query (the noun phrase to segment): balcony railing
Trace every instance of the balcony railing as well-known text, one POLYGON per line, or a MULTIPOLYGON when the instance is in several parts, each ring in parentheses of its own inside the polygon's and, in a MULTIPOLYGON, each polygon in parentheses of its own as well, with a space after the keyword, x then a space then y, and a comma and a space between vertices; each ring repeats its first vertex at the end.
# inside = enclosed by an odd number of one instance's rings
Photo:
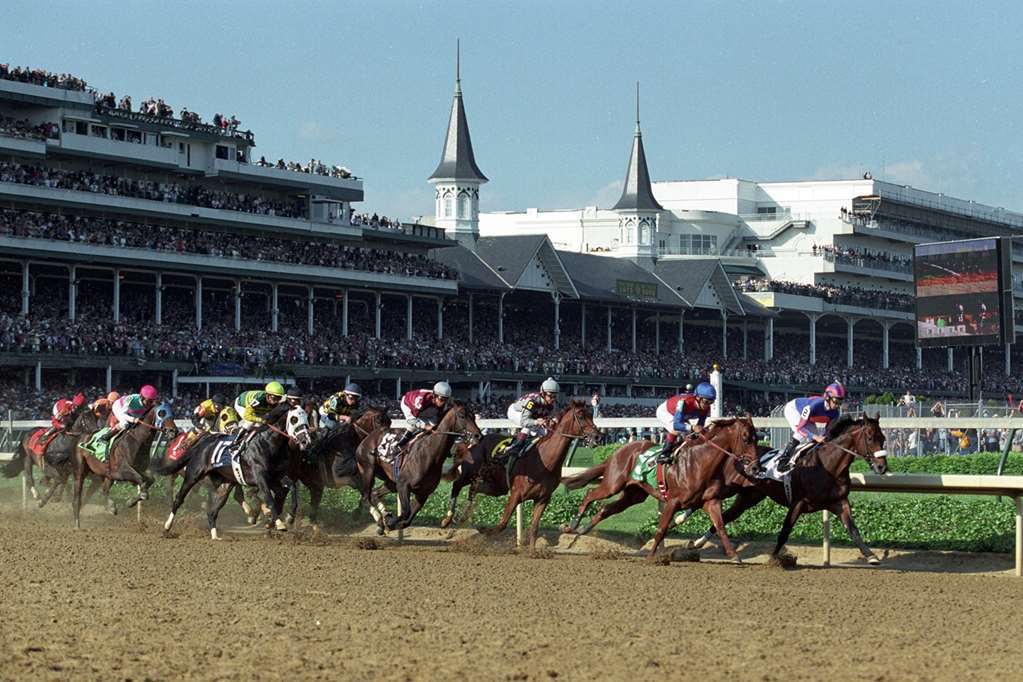
POLYGON ((913 271, 911 261, 886 260, 880 257, 853 255, 843 253, 823 252, 824 261, 869 269, 882 270, 911 275, 913 271))
POLYGON ((251 130, 240 131, 229 128, 222 128, 211 124, 190 122, 179 119, 129 111, 124 109, 107 107, 97 103, 96 108, 97 113, 107 116, 134 122, 142 122, 161 126, 243 140, 251 144, 254 144, 254 135, 251 130))

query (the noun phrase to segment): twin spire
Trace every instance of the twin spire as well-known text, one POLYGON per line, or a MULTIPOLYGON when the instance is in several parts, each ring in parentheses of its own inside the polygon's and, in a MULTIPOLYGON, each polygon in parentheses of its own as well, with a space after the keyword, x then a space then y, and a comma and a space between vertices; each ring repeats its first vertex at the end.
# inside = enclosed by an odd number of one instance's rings
POLYGON ((636 90, 636 125, 632 149, 623 188, 623 192, 617 203, 613 206, 611 210, 664 210, 653 195, 642 139, 640 127, 639 104, 639 84, 637 81, 636 90))
POLYGON ((456 80, 454 97, 440 163, 428 179, 430 181, 468 181, 482 183, 489 181, 476 164, 462 98, 460 79, 460 45, 456 44, 456 80))

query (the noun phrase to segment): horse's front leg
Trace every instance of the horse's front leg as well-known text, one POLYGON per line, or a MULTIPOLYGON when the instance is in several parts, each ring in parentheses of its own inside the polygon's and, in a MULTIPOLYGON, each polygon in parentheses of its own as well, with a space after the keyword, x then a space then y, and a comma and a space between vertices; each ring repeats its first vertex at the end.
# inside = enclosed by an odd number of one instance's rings
POLYGON ((721 507, 720 499, 711 499, 704 503, 703 508, 710 518, 715 530, 719 536, 721 541, 723 552, 736 563, 742 563, 734 548, 726 531, 726 527, 724 522, 721 507))
POLYGON ((881 561, 864 542, 860 533, 852 517, 851 508, 848 498, 843 498, 838 504, 834 505, 831 511, 839 516, 850 537, 857 546, 870 565, 878 565, 881 561))
POLYGON ((509 496, 499 522, 492 528, 481 531, 488 535, 497 535, 504 531, 509 523, 512 515, 515 509, 521 501, 519 491, 513 488, 509 496))

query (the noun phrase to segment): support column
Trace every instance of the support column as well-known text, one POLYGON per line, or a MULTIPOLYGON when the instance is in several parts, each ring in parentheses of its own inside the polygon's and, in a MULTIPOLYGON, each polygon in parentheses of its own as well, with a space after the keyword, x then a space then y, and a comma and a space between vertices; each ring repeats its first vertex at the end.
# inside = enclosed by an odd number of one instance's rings
POLYGON ((349 290, 345 289, 343 292, 342 301, 341 328, 342 336, 347 337, 349 334, 349 290))
POLYGON ((586 329, 586 304, 582 302, 581 307, 581 347, 585 350, 587 346, 586 339, 587 334, 586 329))
POLYGON ((396 379, 396 385, 395 400, 401 400, 402 396, 402 381, 400 375, 396 379))
POLYGON ((314 288, 310 285, 307 292, 307 332, 311 337, 314 332, 314 309, 315 297, 314 288))
POLYGON ((922 349, 919 345, 915 348, 916 354, 916 369, 922 369, 922 349))
POLYGON ((76 304, 77 294, 76 271, 76 266, 72 264, 69 268, 68 301, 68 319, 73 322, 76 320, 76 304))
POLYGON ((768 317, 765 327, 764 352, 764 360, 769 361, 773 360, 774 326, 774 317, 768 317))
POLYGON ((163 284, 162 273, 158 272, 156 273, 155 294, 155 308, 154 315, 155 323, 159 325, 162 324, 162 306, 163 284))
POLYGON ((607 311, 607 324, 606 335, 607 337, 606 342, 607 350, 609 353, 612 349, 612 308, 609 304, 607 311))
POLYGON ((107 394, 113 390, 112 369, 112 365, 107 365, 105 371, 105 385, 107 394))
POLYGON ((660 356, 660 313, 658 309, 655 313, 655 354, 660 356))
POLYGON ((855 319, 849 318, 847 321, 847 366, 851 368, 853 366, 854 358, 854 349, 853 332, 855 323, 855 319))
POLYGON ((635 306, 632 308, 631 321, 631 351, 636 354, 637 351, 637 310, 635 306))
POLYGON ((809 361, 811 366, 816 365, 816 323, 820 316, 813 313, 808 313, 807 316, 809 320, 809 361))
POLYGON ((678 328, 678 352, 680 353, 684 352, 684 310, 680 310, 680 314, 678 328))
POLYGON ((413 336, 413 299, 411 294, 407 295, 406 318, 406 340, 412 340, 413 336))
POLYGON ((1005 366, 1004 368, 1006 376, 1011 376, 1011 344, 1007 343, 1005 345, 1005 366))
POLYGON ((196 276, 195 297, 195 323, 197 330, 202 330, 202 300, 203 296, 202 285, 202 280, 201 276, 196 276))
POLYGON ((954 351, 951 347, 947 349, 947 371, 951 373, 954 371, 954 351))
POLYGON ((890 366, 890 331, 891 323, 887 321, 883 321, 882 324, 882 365, 884 369, 888 369, 890 366))
POLYGON ((178 387, 179 369, 172 369, 171 388, 172 398, 178 398, 178 387))
POLYGON ((727 346, 727 311, 723 309, 721 310, 722 326, 722 358, 727 358, 728 353, 727 346))
POLYGON ((560 293, 556 291, 552 293, 554 317, 553 336, 554 348, 559 351, 560 347, 560 293))
POLYGON ((278 332, 279 326, 279 310, 278 287, 278 283, 271 283, 271 331, 275 333, 278 332))
POLYGON ((113 321, 116 323, 120 321, 120 269, 114 269, 113 276, 113 321))
POLYGON ((498 339, 500 343, 504 343, 504 307, 503 303, 506 293, 500 293, 498 301, 498 339))
POLYGON ((22 302, 21 307, 21 315, 26 317, 29 313, 30 285, 30 279, 29 264, 26 260, 22 265, 22 285, 21 298, 22 302))
POLYGON ((442 298, 438 297, 437 300, 437 339, 443 339, 443 316, 444 302, 442 298))
POLYGON ((381 326, 382 304, 382 296, 380 292, 375 292, 375 338, 381 338, 381 326))
POLYGON ((237 333, 241 328, 241 299, 242 295, 241 288, 241 281, 236 279, 234 289, 234 328, 237 333))
POLYGON ((743 323, 743 337, 742 358, 745 362, 748 358, 748 318, 744 318, 743 323))
POLYGON ((38 392, 42 390, 42 366, 41 361, 37 361, 35 365, 34 380, 35 390, 38 392))
POLYGON ((468 337, 471 345, 474 341, 474 295, 470 292, 468 295, 468 337))

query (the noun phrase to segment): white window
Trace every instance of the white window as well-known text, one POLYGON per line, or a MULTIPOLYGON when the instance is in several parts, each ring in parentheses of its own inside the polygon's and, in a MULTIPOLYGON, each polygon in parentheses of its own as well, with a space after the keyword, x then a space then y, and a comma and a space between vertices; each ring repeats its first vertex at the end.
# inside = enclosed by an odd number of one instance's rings
POLYGON ((468 196, 462 195, 459 202, 460 204, 460 217, 464 219, 472 219, 471 210, 471 204, 468 196))
POLYGON ((634 226, 630 224, 626 226, 626 230, 625 243, 630 244, 634 243, 634 226))
POLYGON ((453 205, 453 199, 450 197, 446 197, 444 200, 444 217, 453 217, 454 206, 453 205))

